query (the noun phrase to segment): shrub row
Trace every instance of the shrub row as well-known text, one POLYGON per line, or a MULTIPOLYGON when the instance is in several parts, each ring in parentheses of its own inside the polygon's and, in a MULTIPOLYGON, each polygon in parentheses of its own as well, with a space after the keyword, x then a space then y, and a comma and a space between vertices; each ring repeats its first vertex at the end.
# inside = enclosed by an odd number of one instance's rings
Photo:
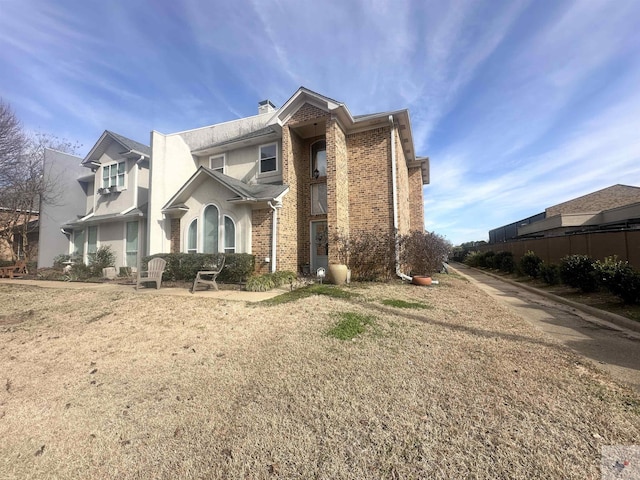
POLYGON ((213 265, 217 265, 221 261, 220 257, 225 256, 225 265, 217 280, 221 282, 236 283, 245 282, 253 274, 255 265, 255 258, 252 254, 234 253, 229 253, 225 254, 221 253, 214 254, 194 253, 172 253, 168 254, 158 254, 142 258, 142 269, 145 270, 148 263, 152 258, 163 258, 167 263, 163 276, 163 280, 178 281, 192 281, 196 276, 198 271, 205 270, 213 265))
POLYGON ((627 262, 618 260, 617 257, 608 257, 603 261, 596 261, 585 255, 569 255, 562 258, 559 265, 546 263, 532 251, 527 252, 515 266, 511 252, 502 252, 496 253, 490 251, 470 253, 465 259, 466 264, 473 267, 495 269, 511 273, 515 270, 519 273, 534 278, 539 278, 549 285, 555 285, 561 282, 588 294, 602 287, 628 304, 640 304, 640 273, 632 268, 627 262), (511 267, 506 259, 511 259, 511 267))

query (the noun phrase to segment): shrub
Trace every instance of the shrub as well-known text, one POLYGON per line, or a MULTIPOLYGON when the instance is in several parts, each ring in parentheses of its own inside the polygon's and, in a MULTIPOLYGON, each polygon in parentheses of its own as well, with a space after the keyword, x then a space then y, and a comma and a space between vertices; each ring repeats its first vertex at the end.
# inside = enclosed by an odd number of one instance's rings
POLYGON ((279 272, 265 274, 251 277, 247 280, 245 287, 247 291, 260 292, 269 290, 286 284, 290 284, 297 280, 297 276, 294 272, 288 271, 277 271, 279 272))
POLYGON ((520 260, 519 264, 521 272, 533 278, 538 278, 540 272, 539 271, 540 266, 543 262, 541 258, 531 251, 527 251, 520 260))
POLYGON ((546 284, 551 285, 556 285, 560 283, 560 267, 556 264, 551 264, 541 263, 539 267, 539 273, 540 277, 546 284))
POLYGON ((69 276, 71 280, 86 280, 92 277, 92 270, 89 266, 82 263, 74 263, 71 267, 69 272, 69 276))
POLYGON ((469 266, 472 267, 476 268, 480 267, 480 260, 483 255, 485 255, 481 252, 469 252, 466 256, 464 260, 464 263, 469 266))
POLYGON ((392 234, 366 231, 352 232, 349 238, 349 263, 347 264, 351 270, 352 279, 363 281, 372 281, 387 280, 393 277, 395 273, 395 238, 392 234))
POLYGON ((210 268, 210 266, 219 262, 221 256, 225 256, 225 265, 217 280, 222 282, 235 283, 245 282, 253 272, 255 267, 255 258, 253 255, 236 253, 232 254, 225 254, 221 253, 213 254, 191 253, 171 253, 169 254, 158 254, 143 258, 142 262, 144 271, 149 260, 158 257, 165 259, 167 263, 163 276, 163 280, 178 281, 192 281, 196 276, 198 271, 210 268))
POLYGON ((492 263, 492 268, 507 272, 508 273, 512 273, 514 268, 513 255, 511 252, 504 251, 500 251, 493 256, 492 263))
POLYGON ((491 251, 486 251, 479 259, 480 267, 483 268, 487 268, 491 269, 495 268, 495 256, 496 256, 495 252, 491 251))
POLYGON ((89 266, 91 271, 91 275, 95 277, 102 277, 102 272, 103 268, 111 267, 115 265, 115 254, 112 250, 110 245, 105 245, 98 248, 96 252, 88 255, 89 261, 89 266))
POLYGON ((441 270, 443 263, 448 256, 452 248, 450 243, 443 237, 433 232, 414 231, 407 235, 404 235, 399 238, 400 254, 400 259, 401 263, 407 266, 412 274, 423 275, 431 275, 441 270))
POLYGON ((560 269, 560 275, 562 282, 574 288, 577 288, 586 293, 596 291, 598 287, 597 277, 594 262, 591 258, 585 255, 568 255, 561 260, 560 269))
POLYGON ((607 257, 603 262, 599 261, 595 262, 594 267, 599 283, 612 293, 620 298, 627 304, 636 304, 640 303, 640 273, 636 271, 625 261, 618 260, 617 257, 607 257))

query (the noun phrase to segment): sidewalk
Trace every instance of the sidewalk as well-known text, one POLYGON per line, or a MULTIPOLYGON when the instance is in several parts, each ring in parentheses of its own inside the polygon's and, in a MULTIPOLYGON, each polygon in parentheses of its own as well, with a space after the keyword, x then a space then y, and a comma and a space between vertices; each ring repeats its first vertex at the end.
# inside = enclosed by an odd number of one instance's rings
POLYGON ((157 289, 153 288, 141 288, 136 291, 134 285, 106 283, 65 282, 61 281, 32 280, 22 279, 0 279, 0 285, 4 284, 11 285, 26 285, 44 288, 49 288, 65 290, 78 289, 87 289, 107 291, 122 291, 142 295, 160 295, 181 296, 195 298, 208 298, 233 301, 256 302, 269 299, 285 293, 289 290, 280 288, 264 292, 252 292, 240 290, 199 290, 192 295, 187 288, 174 288, 170 287, 157 289))

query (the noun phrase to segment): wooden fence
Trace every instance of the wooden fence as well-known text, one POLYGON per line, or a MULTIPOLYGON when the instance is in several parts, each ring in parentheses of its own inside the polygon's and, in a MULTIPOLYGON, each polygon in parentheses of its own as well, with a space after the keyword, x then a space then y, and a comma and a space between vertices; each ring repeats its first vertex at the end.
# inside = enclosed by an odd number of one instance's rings
POLYGON ((606 257, 617 255, 618 259, 628 261, 636 270, 640 270, 640 230, 632 230, 631 231, 597 232, 531 239, 516 240, 508 242, 483 245, 478 248, 481 252, 488 251, 511 251, 517 261, 528 251, 532 251, 548 263, 558 263, 565 255, 580 254, 587 255, 596 260, 602 260, 606 257))

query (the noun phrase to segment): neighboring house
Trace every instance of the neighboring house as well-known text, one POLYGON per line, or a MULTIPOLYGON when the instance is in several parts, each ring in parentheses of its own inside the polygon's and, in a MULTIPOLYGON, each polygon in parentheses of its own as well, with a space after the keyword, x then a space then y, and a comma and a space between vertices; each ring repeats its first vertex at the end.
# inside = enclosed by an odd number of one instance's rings
POLYGON ((520 221, 494 229, 489 232, 490 245, 516 239, 542 237, 550 237, 587 232, 619 230, 635 230, 640 229, 640 187, 617 184, 597 191, 547 208, 544 212, 520 221))
POLYGON ((13 261, 26 258, 30 261, 36 259, 38 255, 39 223, 39 213, 35 211, 28 212, 23 215, 19 212, 7 212, 5 208, 0 208, 0 227, 2 230, 0 233, 0 260, 5 261, 13 261), (23 237, 26 233, 27 241, 24 242, 23 237))
POLYGON ((116 266, 136 267, 144 251, 144 237, 146 230, 146 213, 148 200, 150 148, 110 131, 105 131, 89 153, 84 159, 49 150, 45 151, 45 171, 49 170, 65 193, 55 205, 41 205, 42 217, 47 219, 41 226, 41 250, 38 267, 52 266, 54 257, 60 254, 67 253, 88 263, 90 254, 95 253, 100 246, 110 246, 116 257, 116 266))
POLYGON ((364 231, 386 234, 423 230, 423 185, 429 182, 429 158, 416 156, 408 110, 353 116, 346 105, 301 87, 282 107, 277 108, 269 101, 259 102, 258 115, 174 134, 151 132, 151 149, 107 131, 81 164, 92 169, 93 176, 84 177, 87 209, 83 217, 60 226, 69 234, 69 250, 84 255, 107 242, 114 245, 119 256, 117 266, 134 265, 141 255, 174 252, 234 252, 255 254, 257 271, 316 269, 338 261, 337 249, 332 247, 335 234, 347 235, 364 231))

